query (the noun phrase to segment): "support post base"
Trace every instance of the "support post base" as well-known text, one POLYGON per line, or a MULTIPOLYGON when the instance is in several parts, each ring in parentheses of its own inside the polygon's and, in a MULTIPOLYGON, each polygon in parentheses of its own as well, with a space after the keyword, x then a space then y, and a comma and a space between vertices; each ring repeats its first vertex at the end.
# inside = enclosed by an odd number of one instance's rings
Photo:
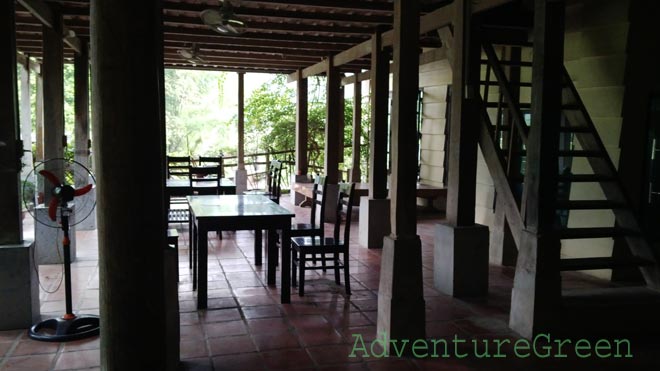
POLYGON ((0 330, 7 330, 27 328, 38 320, 40 315, 39 295, 37 274, 34 268, 33 251, 35 247, 33 241, 24 241, 23 243, 14 245, 0 245, 0 297, 2 297, 2 305, 0 305, 0 330))
POLYGON ((247 189, 247 171, 244 169, 237 169, 235 173, 236 194, 239 195, 243 194, 247 189))
POLYGON ((443 293, 456 297, 467 297, 486 296, 488 292, 489 231, 487 226, 476 224, 472 226, 458 227, 445 224, 437 224, 435 228, 434 263, 434 286, 443 293))
POLYGON ((384 237, 389 235, 391 230, 390 217, 390 199, 372 199, 368 197, 361 197, 359 212, 359 241, 360 245, 370 248, 383 248, 384 237))

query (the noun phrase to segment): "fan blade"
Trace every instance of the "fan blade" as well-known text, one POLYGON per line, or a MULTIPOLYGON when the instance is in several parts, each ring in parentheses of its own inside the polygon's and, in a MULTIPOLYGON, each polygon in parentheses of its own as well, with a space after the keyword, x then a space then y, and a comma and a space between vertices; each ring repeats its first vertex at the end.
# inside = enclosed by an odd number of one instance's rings
POLYGON ((51 198, 51 199, 49 203, 48 210, 48 214, 50 218, 52 221, 56 221, 56 216, 58 205, 58 199, 55 197, 51 198))
POLYGON ((51 172, 46 170, 42 170, 38 172, 40 173, 39 174, 43 176, 51 182, 54 186, 58 186, 62 184, 61 183, 57 176, 56 176, 51 172))
POLYGON ((83 195, 88 193, 93 187, 92 183, 87 185, 81 188, 75 189, 74 193, 74 197, 82 196, 83 195))

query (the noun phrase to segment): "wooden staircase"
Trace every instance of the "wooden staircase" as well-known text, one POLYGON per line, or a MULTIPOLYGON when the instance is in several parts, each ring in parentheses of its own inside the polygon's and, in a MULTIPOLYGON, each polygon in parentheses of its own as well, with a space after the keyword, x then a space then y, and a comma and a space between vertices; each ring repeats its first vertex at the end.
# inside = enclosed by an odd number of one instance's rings
MULTIPOLYGON (((558 265, 560 271, 576 271, 627 268, 632 267, 639 268, 649 289, 660 290, 660 272, 655 255, 643 234, 628 197, 624 192, 615 167, 568 73, 564 67, 562 79, 562 119, 560 124, 561 142, 556 165, 560 170, 558 180, 557 219, 552 237, 562 241, 571 240, 601 238, 624 238, 631 253, 628 258, 599 256, 575 258, 562 258, 558 265), (569 227, 559 217, 578 210, 611 210, 615 220, 614 225, 593 227, 569 227), (570 187, 578 183, 591 183, 600 185, 604 199, 570 199, 570 187), (569 165, 576 159, 586 159, 592 171, 588 173, 573 174, 569 165)), ((503 41, 483 40, 482 72, 479 91, 482 104, 479 143, 494 183, 497 194, 497 207, 503 207, 512 232, 515 243, 519 247, 524 224, 521 203, 526 155, 525 149, 531 121, 529 88, 531 88, 532 44, 525 41, 503 41)))

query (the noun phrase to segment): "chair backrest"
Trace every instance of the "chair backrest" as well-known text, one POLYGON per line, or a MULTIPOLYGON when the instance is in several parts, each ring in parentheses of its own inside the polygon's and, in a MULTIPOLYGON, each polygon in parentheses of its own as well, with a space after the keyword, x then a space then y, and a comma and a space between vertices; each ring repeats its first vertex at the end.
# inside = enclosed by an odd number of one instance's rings
POLYGON ((317 205, 320 210, 319 220, 318 224, 323 232, 324 227, 325 217, 325 204, 327 189, 326 181, 324 176, 317 176, 315 179, 312 192, 312 201, 310 217, 310 224, 312 227, 316 225, 316 221, 317 205))
POLYGON ((335 241, 339 241, 341 227, 344 223, 344 238, 342 242, 347 245, 350 243, 350 229, 352 213, 352 209, 354 201, 354 197, 355 183, 340 183, 338 187, 338 192, 336 214, 333 237, 334 237, 335 241))
POLYGON ((268 191, 273 199, 277 199, 278 204, 281 193, 281 178, 282 162, 276 160, 272 160, 269 166, 268 179, 267 177, 268 185, 268 191))
POLYGON ((189 156, 167 156, 167 174, 168 178, 190 179, 191 160, 189 156))
POLYGON ((213 180, 217 181, 218 183, 223 176, 223 157, 210 157, 200 156, 197 162, 197 166, 191 167, 191 171, 193 178, 204 178, 202 180, 206 181, 213 180))

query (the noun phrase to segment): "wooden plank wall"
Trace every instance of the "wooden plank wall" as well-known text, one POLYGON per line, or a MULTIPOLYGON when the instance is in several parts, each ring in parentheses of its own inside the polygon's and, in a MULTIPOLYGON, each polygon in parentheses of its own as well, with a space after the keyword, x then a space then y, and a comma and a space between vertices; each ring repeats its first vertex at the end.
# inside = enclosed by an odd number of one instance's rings
MULTIPOLYGON (((420 183, 437 187, 444 187, 443 179, 444 175, 446 110, 447 88, 451 83, 451 70, 447 59, 420 65, 420 89, 423 89, 423 111, 421 151, 420 183)), ((436 200, 433 206, 444 211, 445 207, 445 200, 436 200)), ((419 204, 423 200, 418 200, 419 204)))

